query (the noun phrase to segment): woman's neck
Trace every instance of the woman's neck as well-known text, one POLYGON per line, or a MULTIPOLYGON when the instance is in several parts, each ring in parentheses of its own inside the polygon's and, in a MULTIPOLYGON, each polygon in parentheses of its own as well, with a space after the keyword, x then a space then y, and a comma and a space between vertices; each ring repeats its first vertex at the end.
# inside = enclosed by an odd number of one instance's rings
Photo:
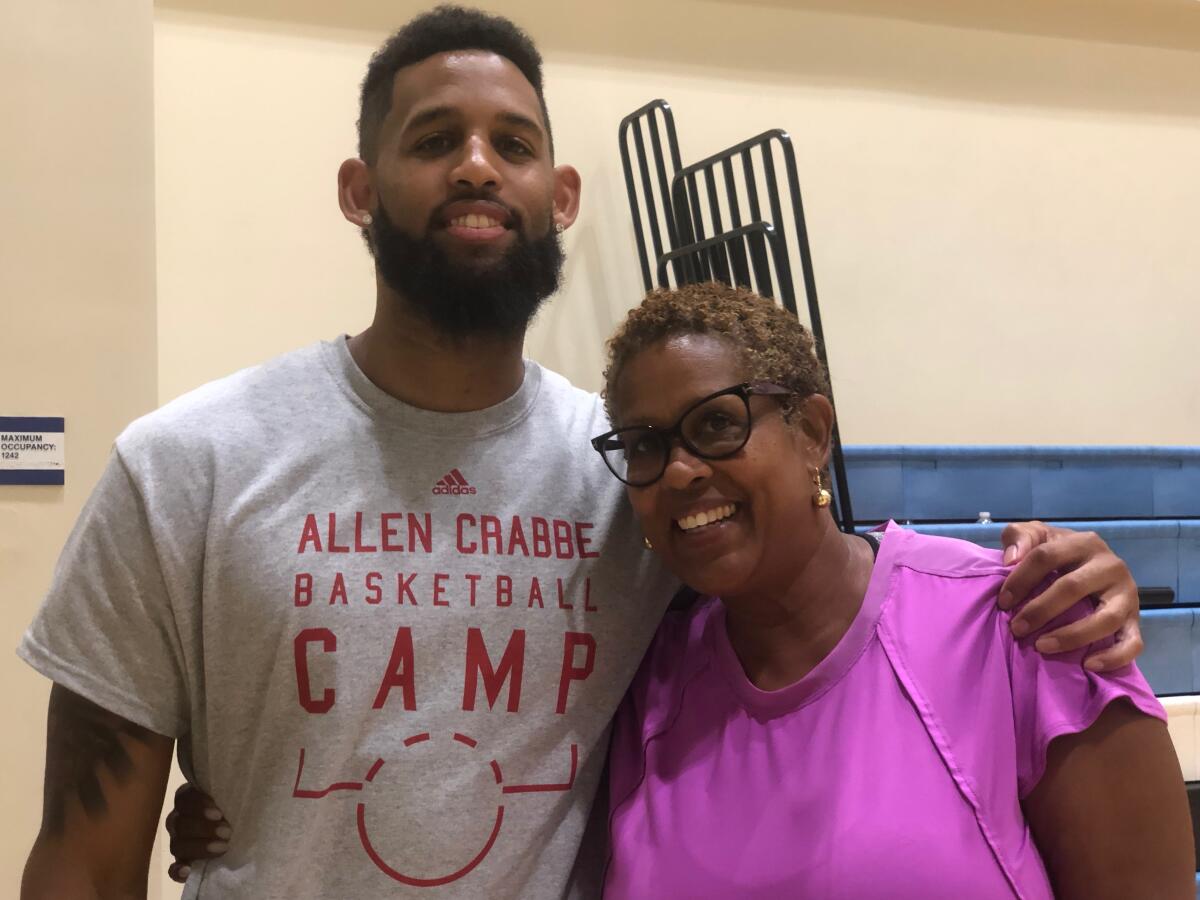
POLYGON ((731 644, 749 680, 762 690, 777 690, 799 681, 831 652, 851 625, 861 608, 873 565, 873 552, 866 540, 840 532, 830 519, 812 553, 773 585, 747 595, 722 598, 726 608, 726 626, 731 644))

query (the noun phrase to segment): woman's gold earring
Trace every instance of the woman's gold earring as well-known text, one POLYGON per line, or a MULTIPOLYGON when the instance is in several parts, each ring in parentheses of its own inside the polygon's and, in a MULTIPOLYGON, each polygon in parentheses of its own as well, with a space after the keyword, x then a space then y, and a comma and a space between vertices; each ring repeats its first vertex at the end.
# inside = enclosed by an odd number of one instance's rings
POLYGON ((645 548, 649 550, 653 550, 653 546, 649 539, 644 537, 644 544, 645 548))
POLYGON ((820 470, 814 468, 812 480, 816 489, 813 496, 813 502, 816 507, 823 508, 830 506, 832 499, 832 495, 830 491, 823 486, 820 470))

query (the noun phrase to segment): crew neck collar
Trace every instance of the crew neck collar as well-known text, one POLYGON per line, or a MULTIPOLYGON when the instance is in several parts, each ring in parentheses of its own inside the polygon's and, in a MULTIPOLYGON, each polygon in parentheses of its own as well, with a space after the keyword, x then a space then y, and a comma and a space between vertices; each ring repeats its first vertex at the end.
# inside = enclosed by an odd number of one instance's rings
POLYGON ((800 680, 778 690, 764 691, 754 685, 745 673, 728 637, 725 606, 721 603, 709 620, 707 639, 719 670, 737 699, 748 711, 770 719, 791 712, 817 699, 834 686, 854 665, 873 639, 889 589, 890 575, 897 550, 907 533, 892 521, 883 528, 876 531, 882 539, 861 607, 845 633, 827 656, 800 680))
POLYGON ((439 412, 419 408, 403 402, 382 390, 365 375, 354 360, 348 346, 349 335, 342 336, 323 345, 327 368, 354 403, 375 417, 407 429, 446 437, 483 438, 513 426, 529 414, 539 395, 543 380, 543 370, 538 364, 524 359, 524 372, 521 385, 512 395, 496 404, 480 410, 465 412, 439 412))

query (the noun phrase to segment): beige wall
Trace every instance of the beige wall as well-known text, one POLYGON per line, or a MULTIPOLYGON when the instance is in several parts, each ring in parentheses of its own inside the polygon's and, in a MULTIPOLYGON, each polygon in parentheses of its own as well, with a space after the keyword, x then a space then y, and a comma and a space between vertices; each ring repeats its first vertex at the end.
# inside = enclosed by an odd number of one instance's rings
MULTIPOLYGON (((603 339, 640 292, 614 134, 621 115, 656 95, 669 98, 677 114, 685 158, 698 157, 770 126, 787 126, 796 140, 844 435, 849 442, 1199 443, 1200 383, 1194 372, 1192 345, 1200 327, 1194 240, 1200 227, 1200 4, 1178 0, 1015 3, 1006 15, 983 3, 906 2, 613 2, 589 7, 514 1, 499 6, 531 29, 547 56, 548 95, 561 159, 578 165, 585 180, 584 214, 568 235, 568 285, 533 329, 528 352, 586 386, 597 388, 603 339)), ((369 320, 370 268, 356 234, 336 212, 333 175, 354 144, 355 91, 370 52, 387 30, 424 4, 171 0, 156 18, 159 275, 160 395, 164 400, 208 379, 310 340, 360 328, 369 320)))
POLYGON ((40 818, 47 684, 12 653, 46 589, 57 553, 104 464, 113 438, 129 420, 152 409, 156 401, 152 83, 153 10, 151 0, 40 0, 36 3, 0 2, 0 191, 4 212, 0 238, 0 415, 64 415, 67 429, 66 487, 0 487, 0 683, 4 683, 0 756, 0 796, 4 801, 4 824, 0 829, 0 895, 13 897, 40 818))

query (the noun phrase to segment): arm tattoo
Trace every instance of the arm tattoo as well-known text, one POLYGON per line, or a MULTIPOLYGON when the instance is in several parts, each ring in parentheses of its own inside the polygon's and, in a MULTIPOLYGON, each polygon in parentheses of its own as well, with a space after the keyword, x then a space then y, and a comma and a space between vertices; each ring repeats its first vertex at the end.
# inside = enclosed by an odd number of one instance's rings
POLYGON ((125 720, 55 683, 52 689, 49 707, 43 826, 48 834, 60 836, 64 829, 69 798, 74 793, 89 819, 101 818, 107 814, 108 806, 100 779, 101 766, 119 783, 125 783, 133 773, 133 763, 120 736, 143 744, 149 742, 153 732, 125 720))

